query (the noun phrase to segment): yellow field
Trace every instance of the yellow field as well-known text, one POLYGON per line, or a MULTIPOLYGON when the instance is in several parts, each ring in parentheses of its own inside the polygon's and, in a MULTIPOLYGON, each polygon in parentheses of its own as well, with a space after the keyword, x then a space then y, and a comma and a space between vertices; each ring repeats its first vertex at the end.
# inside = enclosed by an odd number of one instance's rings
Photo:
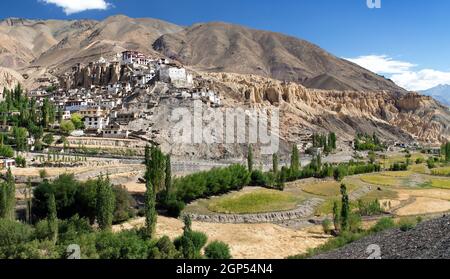
POLYGON ((370 174, 372 175, 367 175, 361 176, 361 180, 364 182, 371 184, 377 185, 388 186, 401 186, 401 180, 397 177, 392 177, 381 174, 370 174))

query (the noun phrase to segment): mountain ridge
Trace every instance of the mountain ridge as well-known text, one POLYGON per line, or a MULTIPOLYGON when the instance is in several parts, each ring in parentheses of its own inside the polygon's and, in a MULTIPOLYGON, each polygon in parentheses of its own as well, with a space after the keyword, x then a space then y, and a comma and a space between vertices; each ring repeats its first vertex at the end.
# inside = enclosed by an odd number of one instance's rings
POLYGON ((440 84, 432 88, 426 90, 420 91, 421 94, 432 97, 439 101, 443 104, 447 106, 450 106, 450 84, 440 84))
POLYGON ((241 25, 222 22, 197 23, 187 27, 177 25, 163 20, 150 18, 133 18, 123 15, 115 15, 102 20, 44 20, 16 18, 4 19, 0 21, 0 35, 5 36, 0 45, 0 66, 18 70, 27 66, 52 68, 56 72, 62 73, 77 63, 84 63, 102 56, 111 56, 126 49, 135 50, 154 56, 167 56, 173 58, 186 65, 201 71, 254 74, 286 81, 293 81, 309 86, 308 80, 313 80, 312 88, 325 89, 384 90, 404 93, 408 92, 390 81, 351 62, 335 56, 314 44, 296 37, 275 32, 249 28, 241 25), (328 74, 334 77, 334 82, 327 78, 323 83, 321 77, 328 74), (16 49, 6 42, 13 41, 16 49))

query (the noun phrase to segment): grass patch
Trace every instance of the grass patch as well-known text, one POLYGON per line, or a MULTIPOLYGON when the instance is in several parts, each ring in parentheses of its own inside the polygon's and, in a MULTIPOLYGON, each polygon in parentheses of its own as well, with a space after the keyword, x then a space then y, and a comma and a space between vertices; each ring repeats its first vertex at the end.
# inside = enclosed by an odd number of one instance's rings
POLYGON ((412 171, 399 171, 397 172, 387 172, 381 173, 381 175, 390 177, 403 178, 408 177, 414 174, 413 173, 412 171))
MULTIPOLYGON (((406 162, 407 158, 405 157, 406 153, 405 154, 388 157, 386 160, 386 165, 389 166, 397 162, 406 162)), ((411 153, 411 156, 410 161, 413 162, 420 158, 425 161, 426 161, 428 157, 423 154, 419 153, 411 153)), ((384 163, 384 160, 380 161, 384 163)))
POLYGON ((381 174, 374 174, 376 175, 370 174, 372 175, 365 175, 360 178, 364 182, 371 184, 385 186, 401 186, 401 180, 397 177, 392 177, 381 174))
POLYGON ((385 189, 381 189, 381 191, 377 190, 375 190, 360 198, 360 200, 364 201, 365 202, 372 201, 376 199, 381 200, 394 200, 399 198, 397 192, 391 190, 385 189))
POLYGON ((432 175, 439 176, 450 176, 450 166, 446 167, 443 167, 434 169, 431 171, 432 175))
POLYGON ((429 182, 425 183, 424 187, 425 186, 431 187, 433 188, 446 189, 450 189, 450 178, 448 179, 442 178, 444 179, 432 178, 429 182))
MULTIPOLYGON (((340 189, 341 183, 334 181, 327 181, 323 182, 320 182, 306 185, 301 187, 304 192, 315 195, 327 197, 332 197, 340 195, 340 189)), ((349 184, 348 185, 346 184, 348 192, 352 192, 357 186, 349 184)))
POLYGON ((229 214, 244 214, 261 213, 279 211, 284 211, 294 209, 303 199, 286 193, 273 190, 257 190, 259 191, 241 194, 236 194, 224 197, 211 202, 208 206, 208 209, 213 212, 229 214))
POLYGON ((321 216, 330 214, 333 212, 333 208, 334 202, 340 202, 340 198, 336 198, 338 197, 331 199, 330 199, 321 204, 320 206, 316 208, 315 215, 317 216, 321 216))
MULTIPOLYGON (((360 198, 361 201, 366 202, 372 202, 375 200, 394 200, 398 198, 398 194, 394 191, 386 189, 382 189, 381 191, 375 190, 360 198)), ((329 199, 320 205, 315 211, 315 215, 320 216, 332 214, 334 202, 337 201, 339 204, 341 201, 341 199, 338 195, 334 198, 329 199)), ((356 209, 357 205, 357 201, 351 201, 351 207, 356 209)))
POLYGON ((427 174, 429 171, 428 167, 424 164, 418 164, 416 165, 411 165, 410 167, 410 171, 415 172, 413 173, 423 174, 427 174))

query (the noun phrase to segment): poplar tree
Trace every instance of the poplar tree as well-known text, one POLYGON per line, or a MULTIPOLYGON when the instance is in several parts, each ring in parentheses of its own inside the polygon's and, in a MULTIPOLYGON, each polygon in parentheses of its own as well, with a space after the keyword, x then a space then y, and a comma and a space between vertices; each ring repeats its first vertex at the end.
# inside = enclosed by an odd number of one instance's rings
POLYGON ((29 177, 25 191, 26 207, 26 219, 27 223, 31 224, 32 222, 32 189, 31 180, 29 177))
POLYGON ((249 145, 248 148, 247 160, 248 170, 251 173, 253 170, 253 149, 252 145, 249 145))
POLYGON ((47 217, 48 221, 48 227, 50 235, 51 241, 55 244, 56 244, 58 237, 58 222, 56 205, 55 196, 52 192, 49 197, 47 203, 48 203, 47 208, 48 206, 48 213, 47 217))
POLYGON ((10 167, 7 172, 6 181, 5 183, 2 183, 0 191, 0 218, 11 220, 15 220, 15 205, 16 203, 15 190, 16 192, 14 178, 12 174, 10 167))
POLYGON ((146 166, 147 168, 145 176, 146 180, 145 208, 145 216, 146 220, 145 235, 150 239, 154 237, 157 219, 156 202, 156 197, 157 193, 163 189, 166 185, 167 180, 165 179, 165 175, 167 170, 166 157, 162 152, 159 147, 153 146, 151 148, 147 147, 146 156, 146 166))
POLYGON ((274 174, 277 174, 279 171, 279 159, 277 154, 273 154, 272 159, 272 170, 274 174))
POLYGON ((114 209, 115 209, 115 196, 108 177, 105 180, 102 176, 97 179, 97 197, 96 197, 97 221, 101 230, 110 230, 112 225, 114 209))
POLYGON ((299 151, 297 145, 294 145, 292 150, 291 161, 291 171, 295 174, 297 174, 299 172, 300 168, 300 162, 299 151))
POLYGON ((349 225, 349 216, 350 212, 349 197, 347 193, 347 189, 345 184, 342 184, 341 187, 342 205, 340 217, 341 219, 341 228, 344 232, 345 231, 348 229, 349 225))
POLYGON ((335 231, 339 231, 340 229, 340 215, 338 203, 336 200, 333 204, 333 221, 335 229, 335 231))
POLYGON ((167 155, 166 158, 165 178, 165 185, 166 197, 166 201, 170 200, 169 199, 172 184, 172 180, 171 163, 171 159, 170 155, 167 155))
POLYGON ((144 229, 145 236, 149 239, 153 238, 155 233, 157 220, 156 203, 156 195, 154 189, 154 187, 150 181, 148 174, 147 177, 145 199, 145 223, 146 225, 144 229))

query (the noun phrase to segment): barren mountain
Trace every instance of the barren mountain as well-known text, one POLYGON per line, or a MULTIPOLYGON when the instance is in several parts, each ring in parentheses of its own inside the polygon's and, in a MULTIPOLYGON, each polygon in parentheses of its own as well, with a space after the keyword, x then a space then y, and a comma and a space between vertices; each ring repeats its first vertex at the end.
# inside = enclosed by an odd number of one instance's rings
POLYGON ((152 43, 159 37, 164 34, 181 31, 182 27, 156 19, 135 19, 119 15, 107 18, 103 21, 83 20, 72 21, 50 20, 42 21, 38 20, 8 19, 0 21, 0 66, 15 68, 24 67, 30 65, 35 66, 68 69, 74 64, 80 62, 87 62, 102 56, 108 57, 126 49, 138 50, 148 54, 154 53, 152 43))
POLYGON ((384 90, 405 92, 405 90, 397 86, 393 82, 360 67, 346 60, 341 59, 334 56, 315 45, 303 40, 277 33, 255 30, 236 25, 221 23, 208 23, 195 25, 180 32, 164 35, 155 42, 154 48, 169 57, 178 60, 184 64, 192 66, 201 71, 220 72, 229 72, 245 74, 255 74, 276 79, 301 83, 313 88, 322 89, 384 90))

